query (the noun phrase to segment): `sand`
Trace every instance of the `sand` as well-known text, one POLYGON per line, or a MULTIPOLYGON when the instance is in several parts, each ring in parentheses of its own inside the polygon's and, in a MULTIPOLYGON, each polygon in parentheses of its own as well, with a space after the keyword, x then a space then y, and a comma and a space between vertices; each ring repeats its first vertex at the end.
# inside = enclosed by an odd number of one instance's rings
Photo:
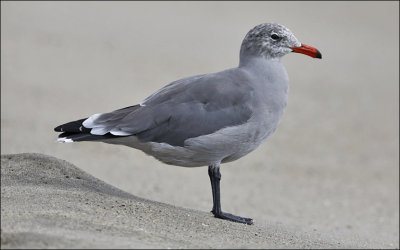
POLYGON ((79 169, 66 161, 40 154, 1 155, 1 248, 8 248, 289 248, 356 248, 372 246, 369 240, 339 236, 309 228, 301 228, 279 223, 270 223, 266 225, 256 221, 254 225, 243 225, 214 218, 210 213, 173 206, 140 198, 111 186, 79 169))
MULTIPOLYGON (((254 152, 234 162, 222 165, 221 195, 222 207, 226 212, 253 218, 268 235, 273 235, 277 227, 286 232, 288 247, 300 246, 304 243, 295 232, 304 230, 314 240, 320 233, 324 242, 336 243, 329 238, 338 236, 338 242, 362 247, 361 241, 350 242, 349 239, 369 239, 368 247, 399 248, 399 2, 392 1, 372 2, 164 2, 22 2, 2 1, 1 9, 1 154, 39 153, 65 160, 94 177, 129 194, 178 207, 199 211, 200 217, 215 222, 209 213, 212 205, 211 190, 206 168, 183 168, 165 165, 139 151, 127 147, 95 143, 57 144, 53 128, 65 122, 136 104, 158 89, 172 81, 187 76, 213 72, 237 66, 240 44, 247 31, 262 22, 277 22, 289 27, 300 41, 318 48, 324 57, 320 61, 303 55, 291 54, 282 58, 290 78, 290 89, 287 109, 276 132, 254 152)), ((82 241, 93 236, 85 233, 86 229, 79 227, 82 241)), ((27 238, 36 236, 36 230, 29 230, 27 238)), ((10 239, 18 243, 19 236, 13 234, 10 239)), ((216 221, 227 227, 232 223, 216 221)), ((250 241, 243 240, 243 245, 252 245, 250 241)), ((33 184, 31 193, 39 192, 33 184)), ((112 245, 107 240, 102 246, 112 245)))

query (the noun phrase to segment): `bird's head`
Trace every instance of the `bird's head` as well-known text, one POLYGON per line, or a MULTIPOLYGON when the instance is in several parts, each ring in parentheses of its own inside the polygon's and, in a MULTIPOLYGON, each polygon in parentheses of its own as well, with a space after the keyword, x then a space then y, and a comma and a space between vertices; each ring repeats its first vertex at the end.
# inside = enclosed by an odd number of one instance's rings
POLYGON ((316 58, 322 58, 321 53, 316 48, 300 43, 289 29, 282 25, 274 23, 265 23, 256 26, 248 32, 243 41, 240 52, 241 56, 262 56, 266 58, 279 58, 291 52, 301 53, 316 58))

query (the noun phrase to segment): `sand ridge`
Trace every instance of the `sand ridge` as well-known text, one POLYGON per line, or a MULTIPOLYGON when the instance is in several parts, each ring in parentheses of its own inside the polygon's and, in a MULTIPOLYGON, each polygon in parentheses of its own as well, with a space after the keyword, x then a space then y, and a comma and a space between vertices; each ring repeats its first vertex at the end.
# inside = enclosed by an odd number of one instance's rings
POLYGON ((1 248, 91 248, 95 247, 118 248, 240 248, 338 248, 346 247, 353 248, 368 246, 368 241, 357 239, 339 239, 333 235, 325 234, 312 229, 292 227, 288 225, 278 224, 261 225, 256 222, 251 226, 226 221, 214 218, 211 213, 178 207, 144 199, 115 188, 88 174, 66 161, 41 154, 24 154, 1 155, 1 248))

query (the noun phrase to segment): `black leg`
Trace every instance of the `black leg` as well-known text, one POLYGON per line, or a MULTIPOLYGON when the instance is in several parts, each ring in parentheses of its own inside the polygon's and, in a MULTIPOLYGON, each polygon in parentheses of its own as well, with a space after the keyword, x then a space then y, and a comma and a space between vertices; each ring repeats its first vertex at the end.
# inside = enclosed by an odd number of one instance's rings
POLYGON ((213 170, 212 166, 210 166, 209 165, 208 172, 210 179, 212 191, 213 203, 213 207, 211 211, 214 215, 215 213, 215 206, 216 202, 215 197, 215 184, 214 186, 215 182, 213 180, 214 176, 213 178, 213 170))
POLYGON ((219 164, 217 165, 210 165, 208 169, 208 173, 210 178, 212 190, 213 200, 213 207, 211 212, 213 213, 215 217, 232 221, 247 224, 253 224, 252 218, 248 218, 236 216, 228 213, 222 212, 221 208, 220 199, 220 183, 221 175, 219 169, 219 164))

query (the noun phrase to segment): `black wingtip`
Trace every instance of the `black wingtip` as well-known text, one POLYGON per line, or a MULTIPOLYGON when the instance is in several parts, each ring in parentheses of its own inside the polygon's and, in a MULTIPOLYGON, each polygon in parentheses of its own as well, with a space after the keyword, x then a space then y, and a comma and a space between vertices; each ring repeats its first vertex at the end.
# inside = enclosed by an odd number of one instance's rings
POLYGON ((55 132, 63 132, 62 129, 62 125, 58 126, 55 128, 54 129, 55 132))
MULTIPOLYGON (((84 121, 88 118, 83 118, 85 119, 82 119, 70 122, 60 125, 55 128, 54 129, 55 132, 70 132, 77 133, 86 132, 88 129, 82 126, 83 121, 84 121)), ((90 132, 90 129, 89 130, 90 132)))

